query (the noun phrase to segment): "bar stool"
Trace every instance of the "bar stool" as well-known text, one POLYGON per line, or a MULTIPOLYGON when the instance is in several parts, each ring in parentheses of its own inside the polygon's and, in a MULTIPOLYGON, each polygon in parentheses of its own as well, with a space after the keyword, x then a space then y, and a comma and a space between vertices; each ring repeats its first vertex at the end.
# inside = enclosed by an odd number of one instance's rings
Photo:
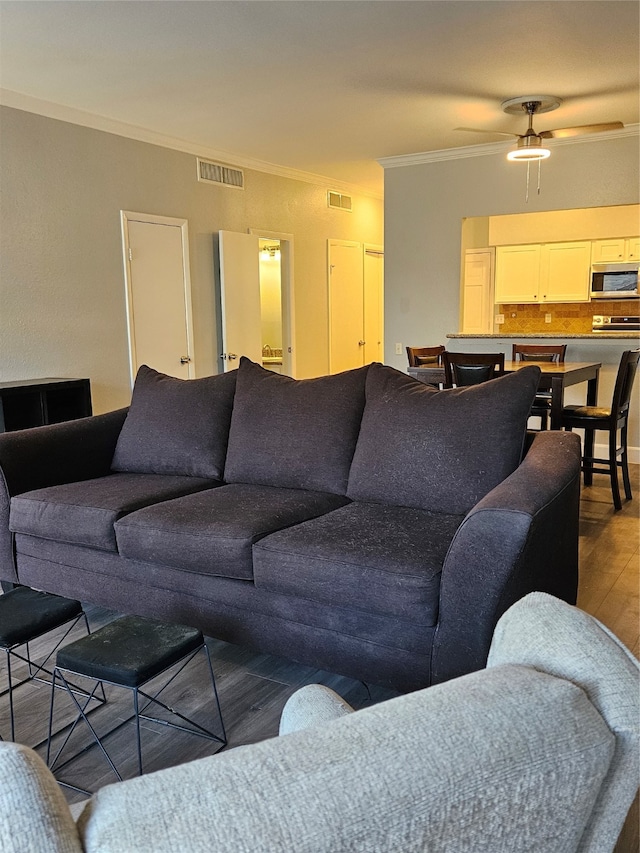
POLYGON ((632 500, 632 493, 628 465, 628 422, 631 394, 640 358, 640 349, 623 351, 619 364, 612 400, 610 407, 570 405, 564 407, 562 413, 562 425, 568 432, 575 428, 585 430, 585 435, 582 465, 585 485, 591 485, 593 473, 607 474, 610 479, 612 495, 615 511, 622 510, 617 468, 621 468, 626 499, 632 500), (594 453, 594 433, 597 430, 608 431, 608 458, 595 458, 594 453), (620 431, 620 444, 616 437, 620 431))
POLYGON ((39 677, 42 672, 52 678, 53 673, 46 665, 79 621, 83 620, 88 635, 89 633, 88 620, 79 601, 35 590, 26 586, 19 586, 0 595, 0 650, 5 652, 7 663, 8 687, 0 693, 0 697, 8 694, 9 700, 11 740, 15 741, 14 689, 33 680, 43 683, 51 683, 49 679, 39 677), (70 622, 68 629, 39 664, 33 661, 29 649, 29 643, 62 626, 70 622), (18 660, 28 665, 28 676, 14 682, 12 667, 12 659, 18 660), (26 646, 25 655, 17 651, 22 646, 26 646))
MULTIPOLYGON (((59 770, 97 744, 117 779, 121 781, 123 777, 102 742, 131 720, 135 720, 138 769, 138 775, 142 775, 143 769, 140 720, 155 722, 220 743, 222 749, 227 742, 210 655, 202 634, 198 629, 180 625, 174 625, 139 617, 127 616, 115 620, 91 634, 59 650, 53 674, 46 762, 52 771, 59 770), (206 656, 216 708, 217 733, 204 727, 175 709, 167 706, 158 697, 200 651, 206 656), (97 687, 105 684, 132 690, 133 714, 100 736, 87 717, 85 710, 97 687), (53 722, 55 689, 57 681, 68 690, 77 710, 77 717, 54 757, 50 760, 53 722), (76 726, 80 721, 84 721, 90 730, 93 741, 60 764, 60 758, 76 726), (82 676, 95 681, 94 689, 87 691, 89 698, 82 705, 69 687, 69 676, 75 677, 82 676), (141 688, 147 683, 177 665, 182 664, 152 696, 141 688), (169 712, 188 726, 146 715, 145 711, 152 703, 169 712), (146 700, 140 707, 140 697, 146 700)), ((58 779, 59 783, 86 794, 90 792, 58 779)))

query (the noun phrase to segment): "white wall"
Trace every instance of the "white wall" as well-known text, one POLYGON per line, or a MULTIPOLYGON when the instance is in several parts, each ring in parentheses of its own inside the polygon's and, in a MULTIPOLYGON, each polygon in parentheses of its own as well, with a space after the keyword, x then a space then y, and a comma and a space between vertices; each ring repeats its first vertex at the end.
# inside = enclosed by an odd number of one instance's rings
POLYGON ((215 372, 219 348, 216 333, 217 313, 214 283, 214 235, 222 229, 246 232, 250 228, 289 233, 294 236, 297 370, 301 378, 328 372, 327 239, 340 239, 382 244, 382 201, 354 193, 352 214, 327 208, 325 186, 245 169, 245 191, 199 183, 196 179, 196 156, 1 106, 2 147, 0 161, 0 381, 50 377, 90 377, 95 412, 106 411, 129 403, 130 393, 120 223, 120 209, 188 219, 189 226, 195 349, 199 376, 215 372))

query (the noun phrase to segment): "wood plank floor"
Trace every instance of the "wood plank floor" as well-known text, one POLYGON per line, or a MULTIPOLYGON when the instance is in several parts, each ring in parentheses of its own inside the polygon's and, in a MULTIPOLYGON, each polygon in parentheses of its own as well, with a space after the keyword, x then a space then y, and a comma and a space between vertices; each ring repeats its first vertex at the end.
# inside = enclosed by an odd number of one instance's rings
MULTIPOLYGON (((579 606, 609 626, 636 656, 640 656, 639 576, 640 562, 640 465, 631 466, 635 500, 624 502, 622 512, 614 513, 607 477, 595 476, 595 486, 583 489, 581 501, 579 606)), ((208 638, 228 739, 227 749, 277 735, 280 712, 289 695, 305 683, 317 682, 331 686, 357 709, 394 696, 394 692, 271 656, 258 654, 208 638)), ((214 753, 220 745, 152 723, 143 724, 143 749, 146 772, 214 753)), ((50 691, 47 685, 32 683, 16 690, 17 740, 33 745, 46 736, 50 691)), ((206 726, 211 693, 204 658, 197 659, 172 683, 169 704, 180 704, 201 723, 206 726)), ((93 791, 116 780, 98 749, 92 749, 61 773, 68 782, 93 791)), ((124 776, 135 774, 134 734, 131 722, 106 740, 107 748, 124 776)), ((95 726, 111 726, 114 720, 123 720, 131 713, 131 693, 113 688, 108 691, 109 703, 91 715, 95 726)), ((638 833, 638 803, 636 799, 617 845, 615 853, 639 853, 638 833)), ((97 607, 86 607, 93 631, 118 615, 97 607)), ((56 693, 56 718, 61 725, 72 718, 71 704, 60 691, 56 693)), ((0 701, 0 733, 8 737, 8 704, 5 696, 0 701)), ((76 748, 88 742, 85 730, 73 733, 76 748)), ((6 668, 4 656, 0 660, 0 691, 6 686, 6 668)), ((65 790, 70 803, 83 799, 80 794, 65 790)), ((78 627, 69 639, 83 636, 78 627)), ((42 640, 33 651, 38 654, 43 647, 42 640)), ((44 746, 37 749, 44 755, 44 746)))

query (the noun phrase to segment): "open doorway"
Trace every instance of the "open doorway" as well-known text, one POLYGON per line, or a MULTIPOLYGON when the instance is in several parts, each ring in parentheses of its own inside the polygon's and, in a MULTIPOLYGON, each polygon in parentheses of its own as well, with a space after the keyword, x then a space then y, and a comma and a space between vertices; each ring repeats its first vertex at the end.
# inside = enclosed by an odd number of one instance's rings
POLYGON ((258 236, 260 287, 262 366, 267 369, 295 377, 293 287, 293 235, 251 228, 250 233, 258 236))

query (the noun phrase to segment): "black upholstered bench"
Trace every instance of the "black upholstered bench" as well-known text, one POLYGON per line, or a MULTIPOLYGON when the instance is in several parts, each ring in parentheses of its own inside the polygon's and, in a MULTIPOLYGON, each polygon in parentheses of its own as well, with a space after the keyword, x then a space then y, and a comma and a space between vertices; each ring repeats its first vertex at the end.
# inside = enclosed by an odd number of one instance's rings
POLYGON ((89 629, 87 618, 79 601, 43 592, 21 585, 0 595, 0 650, 6 653, 8 687, 1 692, 0 697, 8 694, 9 702, 11 741, 15 740, 15 719, 13 693, 16 688, 30 681, 49 681, 54 673, 46 666, 59 647, 80 620, 83 620, 88 635, 89 629), (57 636, 55 644, 38 664, 33 658, 28 644, 65 624, 69 626, 62 636, 57 636), (19 680, 14 681, 12 666, 12 657, 28 666, 27 675, 19 680), (50 679, 42 678, 41 673, 46 674, 50 679), (24 653, 17 651, 24 646, 24 653))
MULTIPOLYGON (((95 681, 94 691, 101 685, 107 684, 132 690, 133 714, 100 736, 86 718, 85 708, 70 691, 78 712, 76 724, 84 719, 94 739, 82 752, 93 746, 98 745, 119 781, 122 776, 104 747, 103 741, 128 722, 135 720, 137 742, 138 774, 143 774, 140 719, 151 721, 219 742, 222 749, 227 742, 211 660, 202 632, 194 628, 133 616, 126 616, 115 620, 90 635, 68 645, 58 651, 52 680, 54 688, 58 682, 69 691, 69 679, 81 676, 95 681), (200 651, 206 656, 215 703, 216 731, 205 728, 188 717, 163 703, 158 696, 192 660, 200 651), (164 709, 187 726, 146 715, 144 712, 152 703, 164 709), (149 681, 165 673, 170 677, 151 695, 140 689, 149 681), (168 673, 180 663, 179 669, 168 673), (145 700, 141 707, 140 696, 145 700)), ((75 754, 60 764, 60 758, 69 740, 70 732, 51 760, 51 733, 47 749, 47 762, 52 770, 60 770, 80 754, 75 754)), ((55 689, 52 689, 49 728, 50 734, 53 726, 55 689)))

